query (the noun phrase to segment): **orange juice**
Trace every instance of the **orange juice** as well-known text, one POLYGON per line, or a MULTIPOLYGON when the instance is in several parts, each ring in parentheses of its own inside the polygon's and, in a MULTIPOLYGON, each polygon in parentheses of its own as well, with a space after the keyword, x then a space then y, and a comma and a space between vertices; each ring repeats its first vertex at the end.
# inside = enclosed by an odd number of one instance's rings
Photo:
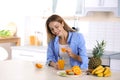
POLYGON ((65 61, 63 59, 59 59, 58 62, 58 67, 61 71, 62 70, 64 69, 65 61))
POLYGON ((35 45, 36 41, 36 37, 33 35, 31 35, 30 38, 30 45, 35 45))

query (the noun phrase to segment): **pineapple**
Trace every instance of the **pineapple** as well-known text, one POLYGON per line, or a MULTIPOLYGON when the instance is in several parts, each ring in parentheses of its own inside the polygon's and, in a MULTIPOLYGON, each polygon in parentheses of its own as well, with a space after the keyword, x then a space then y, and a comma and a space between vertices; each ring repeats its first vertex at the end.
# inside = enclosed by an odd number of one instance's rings
POLYGON ((94 47, 92 52, 93 56, 94 57, 91 57, 88 64, 88 68, 90 69, 94 69, 98 66, 102 64, 101 56, 103 55, 105 47, 106 44, 104 40, 100 42, 96 41, 97 43, 98 44, 94 46, 96 47, 94 47))

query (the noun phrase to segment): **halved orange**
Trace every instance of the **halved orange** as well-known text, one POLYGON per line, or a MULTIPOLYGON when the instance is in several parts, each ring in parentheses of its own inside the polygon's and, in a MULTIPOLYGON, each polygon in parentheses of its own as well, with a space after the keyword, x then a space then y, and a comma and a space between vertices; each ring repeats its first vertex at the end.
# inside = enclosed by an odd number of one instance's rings
POLYGON ((82 72, 79 66, 73 66, 72 68, 72 72, 73 71, 75 75, 80 75, 82 72))
POLYGON ((37 63, 34 65, 38 68, 42 68, 44 66, 42 64, 38 63, 37 63))

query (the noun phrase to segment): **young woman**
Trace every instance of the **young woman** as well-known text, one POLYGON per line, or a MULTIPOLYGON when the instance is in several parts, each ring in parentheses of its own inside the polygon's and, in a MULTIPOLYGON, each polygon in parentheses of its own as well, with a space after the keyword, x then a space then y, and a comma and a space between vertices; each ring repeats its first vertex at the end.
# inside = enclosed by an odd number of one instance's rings
POLYGON ((62 57, 63 59, 64 57, 66 65, 71 67, 75 65, 81 66, 79 67, 82 69, 88 69, 88 58, 86 54, 86 51, 85 42, 84 38, 82 34, 77 32, 67 25, 67 24, 62 17, 61 17, 58 15, 54 14, 52 15, 48 18, 46 22, 47 36, 48 43, 47 56, 47 62, 49 65, 50 66, 55 67, 53 68, 58 69, 58 65, 57 63, 58 59, 62 57), (65 47, 66 48, 65 52, 61 52, 61 47, 65 47))

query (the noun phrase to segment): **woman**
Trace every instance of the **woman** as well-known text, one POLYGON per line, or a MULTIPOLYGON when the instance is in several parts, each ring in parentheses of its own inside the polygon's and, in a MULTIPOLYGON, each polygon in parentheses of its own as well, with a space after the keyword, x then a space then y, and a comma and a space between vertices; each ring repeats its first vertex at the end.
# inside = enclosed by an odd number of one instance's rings
POLYGON ((62 57, 63 58, 65 59, 65 63, 71 67, 75 65, 81 66, 79 67, 82 69, 87 69, 88 67, 88 58, 86 54, 85 40, 84 39, 82 34, 75 32, 72 28, 67 25, 67 24, 63 19, 63 18, 58 15, 54 14, 52 15, 48 18, 46 22, 47 36, 48 43, 47 56, 47 63, 50 64, 48 65, 53 67, 57 69, 58 69, 58 65, 57 63, 58 59, 62 57), (60 49, 62 47, 66 47, 66 52, 64 53, 62 53, 60 49))

